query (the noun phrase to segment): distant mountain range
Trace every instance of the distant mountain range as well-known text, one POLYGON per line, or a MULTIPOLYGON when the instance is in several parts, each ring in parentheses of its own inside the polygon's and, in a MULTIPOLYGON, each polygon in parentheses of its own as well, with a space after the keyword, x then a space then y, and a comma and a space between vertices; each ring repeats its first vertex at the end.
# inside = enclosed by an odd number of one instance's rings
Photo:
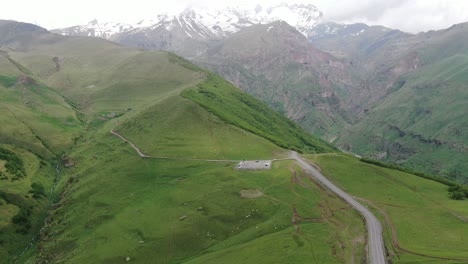
POLYGON ((143 49, 171 51, 219 74, 243 90, 260 99, 313 133, 345 149, 359 154, 456 179, 466 180, 468 138, 464 132, 468 126, 461 116, 467 113, 466 102, 468 95, 462 76, 468 76, 467 24, 456 25, 448 29, 417 34, 411 34, 381 26, 371 26, 364 24, 342 24, 323 21, 322 14, 313 4, 282 4, 271 6, 258 6, 252 9, 230 8, 215 10, 187 9, 178 14, 161 14, 131 25, 93 21, 86 25, 53 30, 64 35, 101 37, 127 46, 143 49))
POLYGON ((53 30, 54 32, 66 35, 90 36, 113 40, 121 39, 125 35, 129 35, 141 33, 148 33, 158 31, 164 31, 183 34, 188 38, 199 39, 212 39, 221 38, 233 33, 237 32, 241 29, 257 24, 267 24, 279 20, 284 20, 289 24, 295 26, 299 31, 305 35, 321 20, 322 14, 313 4, 295 4, 281 3, 281 4, 265 7, 258 5, 252 9, 236 7, 228 7, 223 9, 213 10, 206 10, 198 8, 188 8, 178 14, 170 15, 166 13, 158 14, 152 19, 145 19, 133 24, 129 24, 110 22, 100 22, 97 20, 90 21, 87 25, 79 25, 66 28, 53 30))
POLYGON ((94 20, 85 25, 79 25, 61 29, 55 29, 51 32, 72 36, 89 36, 103 38, 129 46, 152 50, 168 50, 189 58, 203 54, 211 43, 225 38, 245 28, 258 24, 267 24, 279 20, 283 20, 294 27, 306 36, 322 19, 322 13, 313 5, 283 3, 278 5, 268 6, 257 6, 251 9, 236 7, 231 7, 215 10, 208 10, 197 8, 188 8, 178 14, 161 13, 150 19, 145 19, 133 24, 129 24, 110 22, 101 22, 94 20))

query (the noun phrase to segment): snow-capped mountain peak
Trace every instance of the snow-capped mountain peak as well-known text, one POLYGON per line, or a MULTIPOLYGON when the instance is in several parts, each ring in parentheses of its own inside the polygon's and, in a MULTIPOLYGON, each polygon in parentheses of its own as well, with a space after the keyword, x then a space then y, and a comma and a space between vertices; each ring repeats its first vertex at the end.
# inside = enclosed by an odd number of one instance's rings
POLYGON ((282 20, 295 27, 303 34, 307 34, 307 31, 313 28, 322 18, 322 13, 314 5, 310 4, 289 4, 283 2, 283 3, 263 9, 261 6, 257 6, 255 15, 251 19, 259 23, 264 24, 270 23, 277 20, 282 20))
POLYGON ((63 29, 53 30, 56 32, 65 35, 77 35, 92 36, 110 39, 114 36, 124 34, 127 32, 135 32, 159 29, 163 28, 168 31, 176 30, 185 34, 191 38, 219 38, 238 31, 243 28, 256 24, 266 24, 278 20, 282 20, 295 27, 305 35, 321 20, 322 14, 313 4, 294 4, 282 3, 280 4, 266 7, 258 5, 252 8, 228 7, 223 9, 213 10, 209 10, 198 8, 188 8, 177 14, 170 14, 164 13, 158 14, 149 19, 143 19, 132 24, 109 22, 102 23, 97 20, 90 21, 87 25, 76 26, 63 29))
POLYGON ((128 31, 134 28, 132 25, 128 24, 113 22, 106 22, 102 23, 95 19, 84 25, 80 25, 58 30, 53 31, 64 35, 68 35, 89 36, 98 37, 108 39, 115 34, 128 31))

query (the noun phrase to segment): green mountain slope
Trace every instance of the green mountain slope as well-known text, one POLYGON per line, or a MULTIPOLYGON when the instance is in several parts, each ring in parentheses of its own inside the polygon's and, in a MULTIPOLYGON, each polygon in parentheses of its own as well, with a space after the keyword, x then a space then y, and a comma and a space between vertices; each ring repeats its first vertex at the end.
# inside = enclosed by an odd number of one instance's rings
MULTIPOLYGON (((71 263, 91 262, 96 261, 105 263, 124 260, 128 257, 138 263, 151 263, 155 258, 164 263, 180 263, 210 254, 211 262, 227 261, 224 252, 248 243, 251 248, 263 248, 266 241, 278 250, 276 258, 284 255, 284 246, 294 243, 293 251, 298 261, 309 261, 313 249, 319 262, 335 263, 342 258, 361 258, 362 244, 350 242, 351 238, 360 234, 362 226, 352 211, 341 213, 339 219, 354 218, 355 227, 348 227, 349 223, 337 219, 338 223, 326 222, 320 224, 304 223, 304 231, 296 235, 290 219, 293 204, 312 215, 326 214, 317 204, 309 207, 308 203, 314 199, 318 202, 322 199, 316 186, 312 191, 302 187, 294 191, 282 187, 289 179, 290 169, 298 171, 290 162, 278 163, 272 171, 254 173, 233 171, 233 163, 210 164, 205 162, 142 160, 125 144, 108 133, 109 128, 115 125, 109 121, 91 142, 99 142, 99 145, 82 144, 71 155, 80 166, 66 173, 78 181, 71 185, 62 201, 66 206, 55 211, 53 217, 58 225, 52 224, 43 244, 42 260, 54 261, 58 259, 66 259, 71 263), (338 226, 347 226, 350 231, 346 233, 349 248, 356 251, 339 250, 336 257, 328 253, 335 244, 329 240, 337 234, 338 226), (240 191, 257 190, 271 198, 250 199, 241 197, 240 191), (281 237, 282 243, 272 243, 281 237), (83 234, 82 227, 89 231, 83 234), (51 239, 58 243, 48 243, 51 239), (91 205, 82 206, 90 201, 91 205)), ((118 131, 141 145, 150 154, 158 156, 161 149, 162 154, 174 157, 223 158, 258 157, 272 157, 275 152, 285 152, 270 142, 226 123, 192 102, 180 97, 169 97, 132 118, 123 116, 118 131), (158 146, 161 136, 183 142, 184 146, 173 144, 158 146), (209 151, 217 144, 223 145, 215 153, 209 151), (212 143, 203 144, 207 135, 212 143), (208 127, 214 135, 205 134, 208 127), (186 134, 193 140, 187 140, 186 134)), ((253 261, 242 251, 235 251, 230 259, 245 262, 253 261)), ((329 206, 336 209, 343 206, 341 200, 333 199, 329 206)), ((266 264, 269 260, 260 253, 257 258, 261 258, 266 264)), ((227 95, 226 99, 232 102, 237 100, 227 95)), ((218 86, 221 91, 226 88, 218 86)))
MULTIPOLYGON (((363 224, 354 211, 337 209, 346 207, 340 199, 330 197, 327 192, 304 180, 301 170, 290 161, 275 162, 272 170, 255 172, 232 170, 236 163, 142 158, 125 143, 108 132, 116 124, 109 120, 86 142, 77 146, 70 156, 80 165, 67 169, 62 183, 68 182, 59 207, 51 212, 51 222, 40 244, 41 252, 41 262, 63 259, 70 263, 93 262, 107 263, 124 261, 129 256, 135 263, 151 263, 156 259, 162 263, 180 263, 190 261, 208 263, 215 263, 227 261, 251 263, 258 262, 269 263, 273 259, 282 259, 288 251, 299 262, 307 262, 314 257, 318 262, 339 263, 341 259, 362 258, 363 242, 351 242, 353 238, 363 235, 363 224), (306 217, 314 217, 317 221, 305 221, 291 226, 293 208, 306 217), (335 254, 330 254, 332 248, 338 248, 338 236, 344 237, 339 242, 346 245, 346 249, 338 249, 335 254), (271 255, 263 253, 274 248, 277 254, 271 255), (242 192, 252 193, 253 196, 242 197, 242 192), (335 217, 329 217, 330 212, 335 210, 335 217), (348 231, 338 234, 338 230, 343 228, 348 231), (246 253, 254 249, 256 254, 246 253)), ((269 157, 285 152, 270 142, 225 122, 189 100, 177 96, 168 98, 127 120, 122 116, 117 131, 139 144, 146 153, 157 156, 212 158, 269 157)))
POLYGON ((207 81, 199 84, 196 90, 185 90, 182 95, 196 102, 209 111, 220 117, 222 120, 265 138, 282 147, 288 149, 307 152, 335 152, 334 147, 310 135, 297 125, 280 114, 271 111, 269 107, 250 96, 240 91, 217 76, 210 75, 207 81))
MULTIPOLYGON (((335 152, 334 148, 310 135, 259 101, 239 90, 218 76, 201 69, 174 55, 164 52, 148 52, 125 48, 106 41, 90 38, 65 38, 39 30, 32 34, 22 34, 18 40, 12 34, 3 45, 5 71, 1 70, 4 106, 18 110, 39 137, 10 133, 11 138, 25 141, 24 145, 14 142, 1 145, 0 171, 9 178, 0 185, 0 262, 13 263, 266 263, 278 262, 309 263, 363 263, 366 257, 365 225, 359 215, 346 204, 309 178, 298 165, 289 160, 276 160, 270 170, 248 171, 234 169, 237 163, 230 161, 210 161, 202 159, 261 159, 286 157, 289 148, 313 154, 326 174, 340 179, 355 172, 372 180, 368 182, 353 174, 350 181, 338 181, 356 195, 377 200, 374 194, 385 192, 382 205, 386 210, 391 198, 409 210, 421 226, 426 223, 438 235, 447 235, 447 243, 436 248, 450 258, 466 258, 465 252, 456 244, 464 234, 463 224, 466 214, 463 201, 449 201, 446 186, 387 169, 378 169, 349 157, 332 154, 325 156, 316 153, 335 152), (24 165, 24 177, 14 182, 7 162, 24 165), (411 210, 422 203, 428 207, 438 205, 437 214, 446 218, 431 218, 429 211, 411 210), (129 143, 112 134, 115 130, 150 157, 141 158, 129 143), (349 187, 349 182, 368 187, 372 196, 349 187), (36 83, 17 85, 23 75, 36 83), (29 249, 22 251, 37 231, 36 241, 29 249), (432 191, 441 203, 424 199, 432 191), (21 97, 33 102, 34 108, 22 104, 21 97), (424 188, 424 193, 412 191, 418 188, 424 188), (54 171, 57 161, 63 165, 54 171), (331 157, 323 163, 321 157, 331 157), (51 154, 41 156, 40 151, 51 154)), ((404 217, 396 210, 389 213, 397 226, 402 245, 427 254, 438 253, 419 234, 414 247, 406 234, 414 226, 394 217, 404 217)), ((394 248, 391 253, 404 255, 400 249, 394 248)), ((402 261, 420 261, 416 256, 402 261)), ((397 255, 392 255, 393 261, 400 261, 397 255)), ((14 119, 10 126, 19 123, 14 119)))
MULTIPOLYGON (((57 198, 49 190, 53 189, 55 177, 55 167, 64 152, 74 145, 76 140, 82 133, 84 125, 80 119, 81 115, 67 101, 64 97, 32 76, 30 71, 9 56, 8 48, 0 47, 0 54, 0 124, 0 254, 2 262, 8 263, 10 258, 20 253, 28 244, 42 226, 46 211, 50 206, 50 200, 57 198)), ((1 26, 2 41, 15 36, 10 29, 7 35, 1 26)), ((19 28, 23 31, 24 27, 19 28)))
POLYGON ((419 178, 409 174, 363 163, 354 158, 340 155, 328 155, 312 155, 308 157, 321 167, 324 174, 335 183, 348 192, 356 196, 364 203, 377 215, 383 224, 386 246, 388 254, 393 257, 393 263, 465 263, 468 259, 468 255, 465 249, 465 241, 468 234, 467 224, 468 218, 468 208, 465 201, 457 201, 449 199, 447 192, 447 187, 439 183, 419 178))
MULTIPOLYGON (((0 205, 2 212, 1 259, 18 263, 39 263, 63 261, 70 263, 92 262, 109 263, 124 261, 128 256, 136 263, 152 263, 156 259, 163 263, 177 263, 189 261, 215 262, 226 261, 226 253, 232 261, 267 263, 290 253, 299 262, 308 262, 312 257, 319 262, 338 263, 345 259, 363 259, 363 241, 354 242, 354 238, 364 236, 363 223, 354 211, 339 209, 347 207, 342 201, 307 181, 301 170, 290 161, 275 162, 272 170, 254 172, 233 170, 235 163, 174 160, 142 159, 124 142, 110 133, 113 128, 131 140, 149 155, 185 158, 235 159, 284 157, 288 151, 283 146, 311 153, 335 150, 327 144, 316 139, 288 120, 220 78, 168 53, 139 51, 122 47, 106 41, 89 38, 66 38, 38 30, 31 34, 22 34, 18 40, 12 34, 2 47, 5 63, 2 81, 5 105, 13 110, 21 109, 25 124, 32 126, 39 137, 31 136, 27 144, 12 142, 6 148, 13 150, 25 163, 27 178, 11 183, 21 185, 14 188, 3 184, 1 190, 7 194, 0 205), (35 210, 22 213, 31 223, 28 233, 18 236, 12 218, 33 205, 35 210), (46 224, 35 238, 40 241, 22 253, 22 249, 39 229, 48 208, 49 200, 55 202, 47 214, 46 224), (57 154, 68 167, 62 167, 55 187, 53 165, 57 154), (11 87, 23 74, 35 84, 11 87), (42 189, 33 182, 39 182, 47 190, 46 197, 31 198, 42 189), (311 220, 291 223, 295 211, 311 220), (27 203, 22 200, 12 201, 11 195, 28 196, 27 203), (34 103, 35 109, 21 103, 21 97, 34 103), (249 249, 257 249, 259 254, 249 260, 249 249), (275 248, 276 256, 260 253, 275 248), (216 96, 211 103, 206 91, 216 96), (41 159, 41 153, 52 152, 41 159)), ((13 139, 26 141, 20 134, 10 133, 13 139)))
POLYGON ((418 70, 400 77, 399 84, 394 86, 394 91, 366 115, 363 119, 345 133, 339 142, 342 146, 350 148, 355 152, 392 162, 396 162, 408 167, 418 170, 423 170, 463 182, 467 182, 468 177, 466 173, 468 161, 466 153, 468 142, 466 130, 468 123, 465 117, 468 110, 466 103, 468 99, 468 91, 466 87, 468 72, 468 50, 462 45, 456 45, 452 43, 465 43, 457 37, 466 34, 466 25, 460 25, 445 31, 432 33, 430 38, 419 50, 419 56, 424 64, 418 70))
POLYGON ((434 31, 414 35, 376 26, 370 27, 363 24, 341 25, 333 23, 327 23, 317 26, 309 40, 316 48, 312 47, 298 32, 284 23, 277 22, 269 25, 257 25, 242 30, 211 45, 207 52, 194 58, 196 62, 217 72, 247 92, 283 113, 306 129, 343 148, 365 156, 390 162, 461 181, 466 181, 466 140, 463 132, 467 127, 463 117, 467 111, 463 78, 466 74, 466 46, 467 24, 456 25, 446 30, 434 31))
POLYGON ((83 125, 79 119, 79 114, 66 101, 61 95, 52 90, 48 87, 37 82, 33 79, 24 75, 8 77, 14 80, 14 84, 8 87, 0 87, 0 106, 5 113, 0 117, 3 125, 0 129, 0 141, 6 144, 14 142, 14 145, 21 146, 32 151, 41 156, 50 157, 65 150, 74 144, 73 139, 78 137, 83 127, 83 125))
POLYGON ((348 70, 352 71, 356 77, 354 84, 355 89, 351 90, 344 105, 352 114, 355 119, 365 116, 366 112, 391 93, 391 89, 400 76, 416 69, 421 65, 421 59, 418 55, 417 48, 425 41, 424 34, 414 35, 380 26, 369 26, 365 24, 339 24, 331 22, 321 24, 313 29, 314 34, 309 39, 312 45, 343 60, 343 64, 348 66, 348 70))
POLYGON ((338 132, 350 119, 344 103, 353 86, 353 77, 342 62, 332 56, 313 47, 302 34, 284 22, 278 21, 267 25, 257 25, 246 28, 218 42, 213 43, 207 52, 192 59, 198 64, 213 70, 248 93, 261 100, 315 134, 320 135, 327 140, 334 137, 338 132))
POLYGON ((142 148, 142 152, 146 154, 161 157, 223 159, 250 159, 271 158, 274 152, 282 152, 282 150, 265 139, 251 134, 237 127, 229 126, 222 120, 211 114, 195 103, 179 96, 174 96, 146 110, 141 114, 131 119, 117 127, 117 131, 142 148))
MULTIPOLYGON (((447 84, 448 74, 463 75, 465 71, 463 62, 467 49, 467 24, 454 25, 448 29, 417 34, 411 34, 379 26, 370 26, 363 24, 339 24, 331 22, 318 24, 309 31, 308 39, 292 27, 279 21, 266 25, 254 25, 216 40, 187 40, 186 32, 177 32, 168 42, 164 33, 155 45, 141 45, 149 49, 158 47, 179 52, 203 67, 211 69, 247 92, 323 139, 363 155, 406 166, 462 181, 466 180, 464 155, 466 148, 456 135, 453 139, 451 132, 465 134, 459 130, 467 130, 463 122, 453 122, 467 111, 462 107, 450 107, 438 102, 438 92, 432 91, 423 95, 416 91, 396 93, 405 83, 417 78, 421 82, 430 80, 432 85, 438 85, 438 90, 446 92, 446 98, 464 99, 465 94, 452 87, 460 84, 447 84), (421 111, 438 112, 433 116, 425 116, 421 122, 413 118, 420 118, 421 111), (428 105, 406 97, 414 95, 421 100, 428 98, 428 105), (387 120, 383 113, 388 110, 394 121, 387 120), (403 124, 408 120, 419 122, 415 126, 403 124), (406 105, 405 113, 400 112, 402 103, 406 105), (442 131, 439 126, 446 126, 442 131)), ((162 33, 141 31, 115 39, 123 43, 134 46, 136 42, 146 43, 146 39, 162 33)), ((57 86, 62 86, 67 77, 62 75, 57 86)), ((116 47, 115 51, 123 56, 128 53, 116 47)), ((88 49, 89 54, 97 57, 96 50, 88 49)), ((95 87, 93 82, 81 87, 95 87)), ((76 56, 75 60, 78 66, 80 58, 76 56)), ((90 75, 97 72, 91 67, 90 75)), ((106 46, 103 41, 100 50, 106 46)))

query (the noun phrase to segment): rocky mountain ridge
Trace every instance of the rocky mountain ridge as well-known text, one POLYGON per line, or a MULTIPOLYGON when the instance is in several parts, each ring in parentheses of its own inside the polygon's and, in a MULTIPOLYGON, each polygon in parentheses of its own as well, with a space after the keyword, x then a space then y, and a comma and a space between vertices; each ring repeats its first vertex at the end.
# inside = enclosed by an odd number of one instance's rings
MULTIPOLYGON (((455 25, 447 29, 417 34, 410 34, 389 28, 359 24, 346 25, 329 22, 321 22, 321 15, 319 11, 308 20, 299 15, 297 21, 282 19, 285 23, 277 21, 269 24, 259 23, 270 21, 259 15, 256 20, 230 20, 231 24, 218 27, 223 19, 213 19, 213 24, 197 22, 207 18, 201 12, 186 10, 183 20, 167 16, 159 19, 160 25, 113 35, 110 40, 129 46, 152 50, 169 50, 217 73, 300 124, 311 132, 319 135, 344 149, 369 157, 397 163, 413 168, 456 179, 464 179, 466 139, 461 132, 465 128, 459 117, 467 110, 463 106, 466 93, 463 83, 466 66, 467 44, 465 35, 468 24, 455 25), (300 30, 298 20, 311 22, 300 30), (434 144, 434 142, 447 142, 447 144, 434 144)), ((273 9, 257 9, 255 14, 267 13, 271 19, 279 16, 281 10, 302 10, 288 5, 281 5, 273 9)), ((248 17, 246 13, 231 11, 234 17, 248 17)))
POLYGON ((256 24, 267 24, 279 20, 283 20, 295 27, 302 33, 306 35, 322 18, 322 13, 313 4, 290 4, 283 2, 284 3, 264 7, 259 4, 253 8, 239 7, 228 7, 221 9, 214 9, 188 8, 177 14, 171 14, 165 13, 157 14, 154 18, 144 19, 132 24, 109 22, 101 22, 95 19, 84 25, 78 25, 66 28, 52 30, 53 32, 65 35, 73 35, 98 37, 111 40, 117 39, 124 34, 134 34, 138 32, 147 32, 153 30, 163 29, 170 32, 175 31, 182 30, 188 38, 220 38, 233 33, 237 32, 241 29, 256 24))

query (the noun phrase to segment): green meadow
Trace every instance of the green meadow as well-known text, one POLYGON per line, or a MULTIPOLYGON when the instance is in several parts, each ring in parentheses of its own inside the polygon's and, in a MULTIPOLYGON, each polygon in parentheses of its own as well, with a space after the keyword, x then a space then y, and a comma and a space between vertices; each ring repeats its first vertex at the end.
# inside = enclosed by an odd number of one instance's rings
POLYGON ((211 162, 189 159, 268 159, 285 157, 290 149, 305 153, 338 185, 358 197, 378 215, 384 224, 388 251, 394 263, 458 263, 406 253, 402 249, 432 256, 466 259, 466 245, 468 208, 465 201, 449 200, 446 186, 407 174, 366 164, 347 156, 336 154, 316 154, 338 152, 333 146, 307 133, 297 125, 219 77, 167 52, 150 52, 122 47, 104 40, 78 37, 71 38, 45 33, 39 36, 20 36, 25 43, 16 49, 1 47, 0 66, 0 148, 5 149, 0 163, 0 263, 131 263, 365 263, 366 259, 366 232, 362 218, 347 204, 309 178, 298 165, 289 160, 275 161, 271 170, 253 171, 234 170, 234 162, 211 162), (141 158, 129 144, 110 133, 113 128, 134 143, 146 154, 162 158, 141 158), (392 244, 392 229, 397 234, 399 247, 392 244), (9 160, 14 160, 18 170, 10 172, 9 160), (56 174, 56 164, 60 164, 60 174, 56 174))
POLYGON ((396 86, 394 91, 380 103, 362 120, 346 131, 339 141, 341 145, 352 145, 353 152, 363 154, 375 158, 380 156, 383 161, 399 164, 417 171, 422 171, 451 179, 463 184, 468 183, 466 172, 468 168, 468 155, 466 155, 466 148, 468 141, 466 130, 468 123, 466 116, 468 93, 466 88, 468 63, 468 56, 464 54, 449 55, 445 58, 432 61, 432 57, 442 52, 451 52, 441 47, 436 53, 423 53, 424 59, 430 64, 416 71, 400 77, 399 83, 401 87, 396 86))
POLYGON ((216 263, 222 262, 269 263, 322 263, 361 262, 365 257, 365 230, 361 218, 344 203, 306 178, 299 167, 289 161, 276 162, 270 171, 236 171, 233 163, 148 159, 141 159, 130 146, 109 132, 114 129, 134 142, 148 155, 179 158, 220 159, 263 159, 284 157, 287 152, 284 147, 310 152, 335 151, 333 147, 309 135, 301 128, 220 78, 174 55, 163 52, 145 52, 124 48, 105 41, 85 38, 68 39, 57 36, 45 36, 42 41, 31 40, 30 52, 9 52, 14 74, 2 79, 2 107, 8 108, 2 135, 5 140, 20 147, 16 152, 30 151, 42 170, 28 172, 29 178, 14 182, 17 189, 7 189, 18 195, 37 196, 38 186, 31 183, 39 181, 47 191, 52 188, 56 203, 47 211, 51 197, 28 198, 43 205, 26 205, 38 211, 30 217, 34 223, 23 239, 13 235, 12 218, 21 211, 20 207, 5 203, 0 209, 8 213, 0 220, 11 230, 3 235, 11 240, 11 251, 3 252, 4 259, 18 263, 64 262, 69 263, 123 263, 128 256, 133 263, 216 263), (54 161, 65 156, 74 162, 71 167, 63 168, 55 189, 54 161), (45 225, 36 237, 38 241, 21 255, 23 248, 45 220, 45 225), (31 85, 17 86, 17 78, 24 75, 31 76, 36 82, 31 85))
POLYGON ((32 84, 17 84, 13 86, 4 86, 0 85, 0 109, 2 109, 0 132, 0 142, 6 144, 13 144, 29 150, 40 156, 51 158, 55 153, 64 151, 74 144, 73 139, 79 136, 83 128, 83 125, 74 109, 68 104, 62 96, 45 85, 34 83, 32 84))
POLYGON ((360 217, 343 202, 309 180, 297 165, 290 161, 275 162, 272 170, 258 171, 234 171, 234 163, 145 159, 140 158, 129 145, 109 133, 97 134, 96 144, 79 146, 71 153, 78 165, 67 170, 61 186, 64 190, 59 207, 51 212, 54 221, 47 227, 47 233, 40 244, 42 260, 56 261, 64 260, 68 263, 81 263, 85 262, 114 263, 123 262, 128 256, 136 263, 274 263, 335 263, 348 262, 352 259, 358 263, 364 258, 364 225, 360 217), (241 196, 242 190, 261 194, 249 198, 241 196), (297 219, 293 221, 294 209, 297 213, 297 219))
POLYGON ((468 236, 468 206, 466 201, 458 201, 450 199, 445 185, 409 174, 360 162, 358 159, 343 155, 326 154, 307 156, 314 162, 320 166, 325 175, 343 189, 359 198, 370 208, 374 208, 376 213, 384 224, 387 249, 392 256, 395 263, 460 263, 460 261, 444 261, 437 258, 460 259, 468 260, 468 253, 466 249, 466 240, 468 236), (423 257, 405 252, 392 245, 392 225, 399 245, 403 249, 417 253, 438 258, 423 257), (385 220, 383 212, 388 215, 390 222, 385 220))
POLYGON ((195 103, 179 96, 174 96, 146 110, 142 114, 138 115, 117 127, 117 131, 133 141, 145 154, 162 157, 213 159, 232 159, 236 160, 249 159, 270 159, 281 154, 285 151, 261 137, 252 134, 232 125, 227 125, 217 117, 211 114, 195 103))

